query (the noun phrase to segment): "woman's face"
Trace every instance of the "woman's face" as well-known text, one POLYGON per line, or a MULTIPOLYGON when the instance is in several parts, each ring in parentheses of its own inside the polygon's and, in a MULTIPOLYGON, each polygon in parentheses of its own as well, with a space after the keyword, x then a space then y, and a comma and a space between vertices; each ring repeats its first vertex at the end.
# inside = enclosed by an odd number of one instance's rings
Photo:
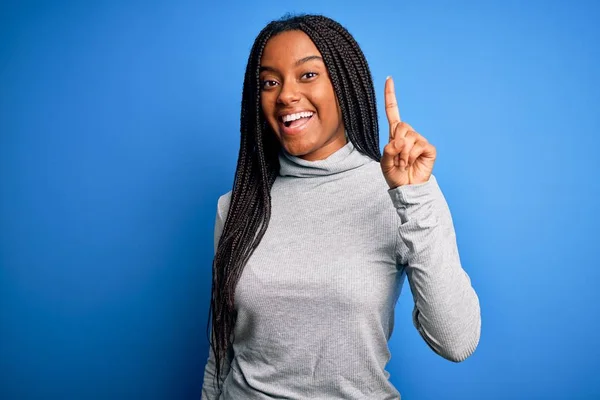
POLYGON ((261 105, 265 117, 281 144, 288 153, 310 161, 318 160, 326 158, 346 144, 345 130, 340 109, 326 68, 320 53, 310 38, 303 31, 285 31, 269 39, 265 47, 260 61, 261 105))

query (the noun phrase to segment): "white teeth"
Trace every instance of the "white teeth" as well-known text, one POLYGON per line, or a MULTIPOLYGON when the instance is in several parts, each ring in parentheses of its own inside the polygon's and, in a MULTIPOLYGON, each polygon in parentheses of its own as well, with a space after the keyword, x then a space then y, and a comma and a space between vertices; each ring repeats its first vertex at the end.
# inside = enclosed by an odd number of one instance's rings
POLYGON ((314 113, 312 112, 299 112, 301 113, 296 113, 288 115, 284 115, 282 118, 283 123, 284 122, 289 122, 294 121, 301 118, 311 117, 314 113))

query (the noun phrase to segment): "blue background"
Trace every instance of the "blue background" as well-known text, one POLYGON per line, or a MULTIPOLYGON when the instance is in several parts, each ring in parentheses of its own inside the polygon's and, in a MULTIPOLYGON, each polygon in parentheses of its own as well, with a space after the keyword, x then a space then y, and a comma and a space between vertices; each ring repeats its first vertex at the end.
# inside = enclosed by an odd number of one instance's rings
POLYGON ((469 1, 382 1, 317 3, 273 1, 203 3, 199 1, 120 1, 107 2, 2 2, 0 14, 0 399, 198 399, 207 353, 206 325, 210 291, 213 230, 217 197, 231 189, 239 145, 239 111, 243 73, 253 38, 266 23, 290 11, 321 12, 343 23, 357 39, 369 60, 377 90, 383 148, 387 134, 382 102, 385 76, 394 76, 402 117, 438 147, 435 172, 453 213, 461 257, 481 300, 483 325, 480 345, 473 356, 459 365, 444 360, 431 352, 411 324, 411 293, 406 289, 399 300, 389 370, 404 399, 600 399, 599 290, 598 229, 600 94, 600 6, 591 1, 469 1))

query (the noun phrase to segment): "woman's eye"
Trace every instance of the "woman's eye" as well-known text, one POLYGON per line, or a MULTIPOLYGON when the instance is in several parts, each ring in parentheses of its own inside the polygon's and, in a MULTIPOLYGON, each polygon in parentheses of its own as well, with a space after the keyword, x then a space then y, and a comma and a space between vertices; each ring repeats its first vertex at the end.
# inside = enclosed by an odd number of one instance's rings
POLYGON ((317 73, 313 72, 307 72, 302 75, 302 77, 307 79, 311 79, 317 76, 317 73))
POLYGON ((276 81, 270 80, 263 80, 261 83, 262 88, 265 89, 275 86, 277 83, 276 81))
POLYGON ((262 87, 265 89, 267 89, 277 85, 277 81, 275 81, 267 79, 262 82, 262 87))

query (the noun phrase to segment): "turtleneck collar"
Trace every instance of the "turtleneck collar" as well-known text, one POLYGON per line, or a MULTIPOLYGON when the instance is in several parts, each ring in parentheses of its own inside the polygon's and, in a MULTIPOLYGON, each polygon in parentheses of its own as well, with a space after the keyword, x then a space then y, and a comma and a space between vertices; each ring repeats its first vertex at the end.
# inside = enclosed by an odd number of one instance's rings
POLYGON ((369 162, 371 159, 358 151, 349 139, 347 144, 323 160, 309 161, 289 154, 285 149, 281 148, 279 155, 280 169, 279 176, 304 177, 327 176, 357 168, 369 162))

